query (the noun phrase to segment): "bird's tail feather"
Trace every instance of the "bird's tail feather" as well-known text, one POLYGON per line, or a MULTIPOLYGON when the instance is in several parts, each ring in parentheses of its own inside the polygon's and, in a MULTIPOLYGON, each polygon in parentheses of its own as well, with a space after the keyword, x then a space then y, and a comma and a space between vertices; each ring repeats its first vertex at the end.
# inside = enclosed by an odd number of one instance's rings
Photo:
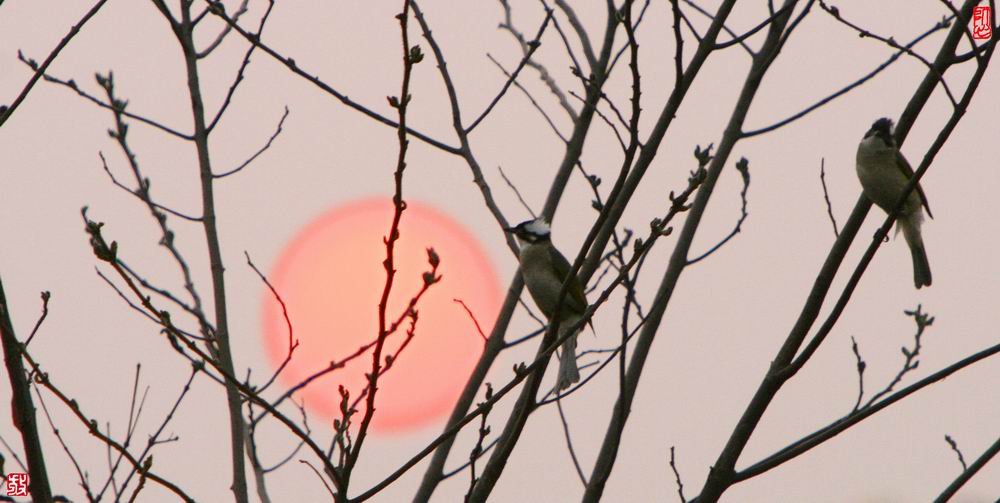
POLYGON ((917 218, 907 219, 899 219, 897 226, 902 231, 911 253, 913 265, 915 287, 918 289, 924 286, 930 286, 932 282, 932 277, 928 259, 920 231, 920 222, 918 213, 917 218))
MULTIPOLYGON (((577 358, 576 351, 578 333, 575 333, 564 341, 561 347, 561 352, 559 358, 559 366, 556 385, 557 391, 564 390, 580 380, 580 375, 576 359, 577 358)), ((567 322, 562 322, 569 328, 574 323, 568 323, 568 319, 567 322)), ((564 332, 560 331, 562 336, 564 332)))

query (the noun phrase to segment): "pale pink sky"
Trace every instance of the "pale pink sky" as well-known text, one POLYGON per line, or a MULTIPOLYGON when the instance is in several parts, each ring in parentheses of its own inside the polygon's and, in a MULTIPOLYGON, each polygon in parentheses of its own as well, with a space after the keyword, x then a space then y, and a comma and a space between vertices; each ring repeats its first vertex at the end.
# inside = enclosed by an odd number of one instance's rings
MULTIPOLYGON (((668 450, 675 445, 687 496, 694 496, 795 318, 833 239, 817 175, 823 157, 834 213, 842 225, 861 191, 853 168, 857 141, 876 117, 897 117, 927 69, 911 58, 903 58, 874 81, 782 130, 738 143, 731 159, 750 159, 749 217, 739 235, 714 256, 685 271, 652 347, 605 501, 677 501, 668 450)), ((111 116, 64 88, 41 82, 0 133, 0 271, 19 335, 26 337, 39 311, 38 291, 51 290, 50 314, 30 351, 86 413, 123 432, 136 362, 151 388, 139 439, 158 422, 183 384, 189 366, 168 349, 149 322, 131 312, 96 274, 78 210, 86 204, 135 265, 173 289, 181 286, 146 210, 106 180, 97 155, 102 150, 115 168, 125 169, 120 153, 107 134, 111 116)), ((850 336, 857 338, 868 365, 865 389, 880 389, 898 370, 915 326, 902 312, 919 304, 937 318, 925 337, 920 366, 905 384, 998 341, 1000 291, 996 213, 1000 211, 996 111, 1000 109, 1000 73, 989 70, 970 109, 922 182, 936 217, 923 231, 935 280, 931 289, 913 290, 909 255, 900 238, 880 249, 840 322, 812 362, 778 394, 737 466, 746 466, 851 410, 857 391, 850 336)), ((283 134, 252 167, 219 183, 217 195, 237 366, 263 375, 271 370, 260 341, 259 308, 264 288, 244 264, 243 249, 269 270, 288 240, 304 225, 336 204, 391 192, 396 132, 347 108, 258 52, 231 109, 213 137, 213 162, 220 171, 243 161, 270 137, 286 105, 291 111, 283 134)), ((995 391, 1000 360, 992 359, 960 372, 781 467, 728 490, 725 501, 924 501, 936 496, 960 470, 943 436, 950 433, 971 461, 1000 435, 1000 402, 995 391)), ((385 95, 399 93, 397 2, 301 2, 277 2, 264 40, 358 102, 391 116, 385 95)), ((49 69, 96 94, 93 72, 114 69, 118 92, 130 101, 130 109, 185 131, 191 129, 183 61, 167 25, 149 1, 110 1, 49 69)), ((891 51, 877 42, 858 38, 817 8, 795 33, 765 79, 747 120, 748 129, 770 124, 837 90, 882 63, 891 51)), ((641 231, 668 206, 667 193, 683 189, 696 144, 718 143, 751 60, 734 47, 708 59, 622 223, 641 231)), ((472 145, 502 210, 514 222, 528 217, 495 169, 501 165, 536 210, 540 208, 564 149, 521 92, 513 89, 473 135, 472 145)), ((495 29, 502 13, 498 3, 427 0, 422 5, 452 70, 467 122, 487 104, 505 80, 485 53, 513 67, 520 53, 508 34, 495 29)), ((171 427, 182 441, 158 447, 154 465, 200 501, 229 501, 228 427, 222 388, 201 377, 171 427)), ((433 205, 467 227, 489 252, 504 288, 517 267, 462 160, 413 140, 405 183, 407 197, 433 205)), ((533 416, 494 493, 495 501, 574 501, 583 490, 568 458, 556 409, 548 406, 533 416)), ((89 0, 7 0, 0 11, 0 102, 10 102, 31 74, 16 52, 41 60, 90 6, 89 0)), ((194 148, 135 122, 130 141, 161 202, 196 214, 200 203, 194 148)), ((668 2, 653 2, 640 33, 645 138, 673 84, 673 36, 668 2)), ((901 42, 911 40, 947 13, 938 1, 841 1, 842 15, 901 42)), ((564 402, 578 454, 588 475, 600 446, 617 389, 616 372, 607 372, 564 402)), ((444 420, 409 434, 372 437, 352 487, 366 489, 437 436, 444 420)), ((410 122, 420 130, 455 143, 444 88, 429 56, 415 71, 410 122)), ((728 233, 739 214, 740 177, 725 169, 691 250, 699 254, 728 233)), ((554 221, 556 245, 574 255, 595 217, 584 180, 574 176, 554 221)), ((209 110, 219 105, 245 50, 244 40, 232 35, 201 69, 209 110)), ((105 477, 105 450, 51 397, 45 402, 94 481, 105 477)), ((319 501, 327 494, 312 472, 294 462, 267 478, 275 501, 319 501)), ((916 166, 948 115, 950 104, 938 89, 902 149, 916 166)), ((594 123, 582 162, 610 183, 620 164, 620 148, 604 123, 594 123)), ((55 491, 80 499, 75 473, 43 422, 50 474, 55 491)), ((207 293, 208 271, 202 229, 173 219, 179 242, 207 293)), ((619 298, 595 319, 597 337, 582 335, 581 349, 610 347, 618 340, 619 298)), ((561 84, 575 90, 561 42, 551 29, 537 54, 561 84)), ((1000 464, 994 462, 964 488, 960 501, 982 501, 1000 496, 1000 464)), ((638 296, 648 307, 674 242, 667 237, 649 258, 638 296)), ((884 215, 872 210, 831 291, 838 293, 884 215)), ((501 356, 488 379, 496 385, 509 381, 512 364, 530 360, 536 348, 528 343, 501 356)), ((570 123, 532 71, 521 78, 565 132, 570 123)), ((765 1, 742 3, 730 19, 738 32, 756 25, 766 14, 765 1)), ((424 471, 421 464, 375 500, 408 501, 424 471)), ((536 1, 514 2, 515 21, 524 32, 534 34, 543 13, 536 1)), ((595 43, 603 30, 604 1, 576 5, 595 43)), ((267 457, 279 460, 294 442, 275 427, 263 435, 267 457)), ((469 483, 467 473, 441 484, 434 501, 460 501, 469 483)), ((625 109, 629 90, 624 61, 607 92, 625 109)), ((465 460, 476 436, 468 427, 453 451, 449 468, 465 460)), ((947 73, 955 93, 964 89, 972 64, 947 73)), ((494 432, 500 431, 512 401, 503 400, 490 416, 494 432)), ((930 59, 944 36, 941 31, 917 47, 930 59)), ((519 310, 510 337, 535 327, 519 310)), ((0 432, 9 443, 19 438, 5 413, 0 432)), ((163 489, 147 487, 144 501, 170 501, 163 489)), ((263 3, 254 1, 248 18, 255 24, 263 3)), ((9 403, 9 387, 0 385, 0 403, 9 403)), ((426 46, 414 22, 410 39, 426 46)))

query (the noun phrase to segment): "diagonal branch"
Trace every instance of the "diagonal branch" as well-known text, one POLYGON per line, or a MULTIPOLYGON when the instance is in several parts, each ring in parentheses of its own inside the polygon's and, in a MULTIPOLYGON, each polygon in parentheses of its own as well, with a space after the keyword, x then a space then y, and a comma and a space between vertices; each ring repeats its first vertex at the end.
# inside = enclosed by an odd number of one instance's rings
MULTIPOLYGON (((771 366, 737 424, 719 457, 698 501, 716 501, 729 486, 770 468, 755 469, 753 474, 736 473, 733 467, 768 406, 782 386, 800 369, 819 346, 838 319, 860 278, 895 218, 895 211, 889 215, 853 273, 831 313, 818 332, 799 356, 795 357, 817 317, 824 299, 830 288, 833 278, 871 205, 870 201, 862 195, 823 265, 797 321, 774 359, 771 366)), ((916 173, 903 190, 904 197, 914 188, 936 154, 956 127, 981 80, 986 68, 986 64, 980 64, 968 85, 965 94, 949 120, 929 149, 916 173)), ((928 72, 915 91, 901 117, 895 133, 898 144, 902 144, 914 120, 928 100, 938 81, 934 73, 928 72)), ((962 32, 962 26, 952 26, 934 62, 938 72, 943 74, 952 64, 954 51, 962 32)), ((867 417, 867 412, 876 407, 882 408, 887 399, 869 408, 863 408, 859 416, 867 417)), ((970 11, 977 4, 976 0, 967 0, 962 9, 970 11)), ((810 448, 820 443, 809 439, 810 448)), ((992 55, 995 40, 987 54, 992 55)))
POLYGON ((9 106, 0 106, 0 128, 6 122, 27 96, 39 79, 45 72, 58 55, 69 43, 86 23, 103 7, 107 0, 98 0, 70 30, 67 34, 48 55, 43 63, 34 67, 35 73, 14 100, 9 106))
POLYGON ((936 503, 947 503, 958 491, 963 486, 1000 452, 1000 438, 998 438, 990 447, 955 479, 934 501, 936 503))
POLYGON ((826 5, 824 1, 820 0, 819 4, 821 8, 841 23, 847 26, 857 32, 860 38, 872 38, 881 42, 894 49, 902 51, 921 62, 925 67, 937 77, 948 98, 953 106, 957 106, 957 102, 947 82, 942 75, 927 59, 913 51, 910 47, 904 47, 899 45, 893 37, 883 37, 868 30, 860 27, 842 17, 838 8, 826 5))
MULTIPOLYGON (((227 24, 211 43, 204 49, 196 53, 198 59, 203 59, 209 55, 223 42, 227 35, 231 32, 232 26, 227 24)), ((242 0, 242 1, 236 12, 233 14, 232 18, 234 22, 238 22, 239 18, 248 11, 248 0, 242 0)))
MULTIPOLYGON (((565 96, 564 92, 552 77, 545 66, 535 61, 528 60, 527 57, 523 60, 538 73, 540 78, 556 98, 571 120, 577 120, 578 113, 569 103, 565 96)), ((523 54, 527 56, 534 49, 526 39, 522 32, 517 29, 513 24, 512 17, 512 11, 507 0, 499 0, 504 10, 504 21, 500 23, 499 28, 509 32, 519 44, 523 54)), ((547 19, 551 18, 553 12, 547 7, 547 19)))
MULTIPOLYGON (((233 19, 226 15, 222 3, 218 0, 206 0, 214 8, 210 11, 235 29, 234 30, 254 46, 259 48, 294 73, 335 98, 345 105, 389 127, 398 128, 398 123, 353 100, 299 66, 294 59, 281 54, 260 40, 259 34, 251 33, 237 24, 233 19)), ((407 128, 407 134, 448 153, 458 155, 461 151, 456 147, 444 143, 411 128, 407 128)))
POLYGON ((590 67, 592 72, 598 64, 598 60, 593 51, 590 39, 586 31, 572 7, 564 0, 555 0, 555 3, 563 12, 572 27, 577 34, 585 57, 590 67))
POLYGON ((284 123, 289 114, 289 110, 287 105, 284 110, 284 113, 279 121, 275 131, 270 137, 267 142, 250 157, 238 166, 228 171, 221 173, 211 175, 216 179, 225 177, 237 173, 245 168, 262 154, 269 149, 277 137, 282 133, 284 123))
POLYGON ((515 80, 523 68, 530 63, 531 58, 535 52, 541 45, 540 40, 552 18, 552 11, 549 10, 534 39, 526 44, 527 50, 518 65, 513 72, 509 74, 508 79, 494 98, 484 110, 464 131, 468 135, 492 110, 504 95, 515 80))
POLYGON ((769 126, 744 132, 743 136, 747 138, 770 132, 787 125, 799 119, 869 81, 895 62, 904 54, 914 46, 934 33, 949 26, 951 19, 947 19, 939 22, 905 46, 901 47, 898 51, 877 67, 871 71, 848 85, 798 112, 769 126))
POLYGON ((18 341, 15 334, 7 300, 0 279, 0 336, 6 369, 11 388, 11 414, 14 426, 19 430, 30 476, 29 489, 34 501, 52 501, 52 492, 48 478, 46 465, 42 448, 26 370, 22 361, 22 356, 27 358, 26 346, 18 341))

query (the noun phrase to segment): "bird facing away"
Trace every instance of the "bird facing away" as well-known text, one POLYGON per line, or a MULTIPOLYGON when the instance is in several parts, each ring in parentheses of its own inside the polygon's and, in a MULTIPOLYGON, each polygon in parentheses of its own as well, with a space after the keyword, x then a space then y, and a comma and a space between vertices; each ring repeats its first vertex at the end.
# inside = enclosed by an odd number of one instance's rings
MULTIPOLYGON (((556 317, 556 310, 562 285, 571 271, 571 266, 567 259, 552 245, 550 225, 540 218, 520 223, 515 227, 503 229, 515 236, 521 245, 519 256, 520 271, 530 295, 540 310, 550 322, 559 319, 559 339, 563 338, 568 330, 578 323, 588 307, 583 286, 575 275, 570 279, 562 306, 556 317)), ((559 368, 556 386, 559 391, 579 381, 580 376, 576 361, 577 332, 563 342, 559 359, 559 368)))
MULTIPOLYGON (((892 212, 902 196, 903 190, 910 178, 914 176, 914 171, 899 150, 893 137, 893 121, 888 118, 881 118, 874 122, 859 145, 856 157, 856 169, 865 195, 874 203, 888 213, 892 212)), ((931 285, 932 279, 930 268, 921 234, 921 226, 923 219, 923 208, 933 218, 923 188, 918 184, 908 195, 905 202, 899 212, 896 220, 897 232, 901 230, 912 255, 914 282, 917 289, 931 285)))

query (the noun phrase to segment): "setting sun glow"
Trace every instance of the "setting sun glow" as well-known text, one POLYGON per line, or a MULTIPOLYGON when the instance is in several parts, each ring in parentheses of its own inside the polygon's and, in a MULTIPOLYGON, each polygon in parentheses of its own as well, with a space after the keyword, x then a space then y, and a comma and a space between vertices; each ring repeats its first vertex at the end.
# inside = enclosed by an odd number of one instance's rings
MULTIPOLYGON (((487 336, 500 305, 500 289, 494 268, 477 240, 455 220, 428 206, 410 201, 402 217, 395 256, 397 271, 386 320, 395 320, 423 284, 422 273, 429 270, 426 248, 433 247, 439 255, 441 281, 431 287, 419 302, 416 335, 380 381, 372 429, 379 432, 401 432, 427 425, 446 414, 461 391, 485 344, 472 320, 455 298, 467 304, 487 336)), ((383 240, 392 218, 392 205, 389 199, 369 199, 334 208, 306 225, 286 246, 270 273, 270 280, 285 301, 299 346, 280 380, 288 388, 378 337, 378 303, 385 280, 383 240)), ((295 395, 297 401, 304 399, 309 414, 328 421, 339 417, 338 384, 350 389, 352 401, 365 387, 365 373, 372 371, 370 350, 344 367, 324 376, 295 395)), ((288 332, 280 306, 266 290, 262 306, 264 344, 275 369, 288 353, 288 332)), ((388 338, 383 353, 395 355, 407 334, 408 321, 388 338)))

